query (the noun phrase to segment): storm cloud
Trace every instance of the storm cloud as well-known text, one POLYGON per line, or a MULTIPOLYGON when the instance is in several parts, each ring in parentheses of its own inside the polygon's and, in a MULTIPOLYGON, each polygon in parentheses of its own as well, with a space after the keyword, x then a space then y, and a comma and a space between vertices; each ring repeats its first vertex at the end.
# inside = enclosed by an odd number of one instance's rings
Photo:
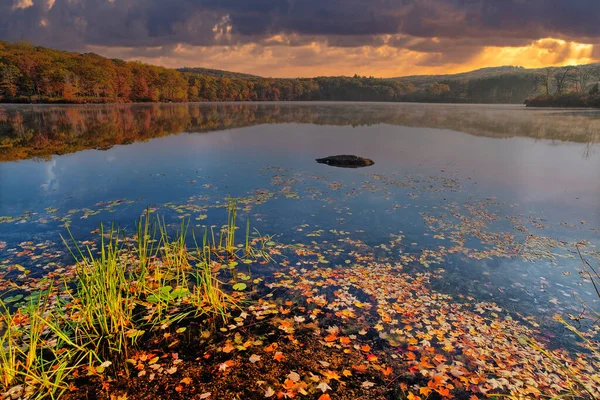
POLYGON ((257 46, 261 48, 273 46, 301 47, 316 43, 322 46, 351 49, 367 46, 375 48, 383 46, 430 55, 420 59, 420 63, 440 64, 473 58, 487 46, 526 46, 537 40, 551 38, 590 44, 600 43, 600 1, 596 0, 0 0, 0 40, 13 41, 26 40, 33 44, 85 52, 90 48, 115 50, 126 48, 130 56, 152 57, 173 56, 177 48, 188 47, 257 46))

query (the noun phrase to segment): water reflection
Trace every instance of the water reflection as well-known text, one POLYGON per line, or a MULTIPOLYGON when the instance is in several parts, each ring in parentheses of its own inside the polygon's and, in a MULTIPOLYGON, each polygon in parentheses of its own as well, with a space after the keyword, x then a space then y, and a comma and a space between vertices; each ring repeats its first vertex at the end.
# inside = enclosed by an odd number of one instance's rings
MULTIPOLYGON (((406 265, 447 271, 437 284, 445 290, 495 302, 527 314, 577 313, 580 305, 572 292, 593 303, 594 294, 581 284, 577 271, 580 263, 574 252, 574 243, 587 243, 586 258, 598 261, 598 228, 600 224, 600 155, 597 147, 600 119, 596 111, 534 110, 511 106, 456 106, 452 105, 304 103, 258 104, 254 103, 105 106, 6 106, 1 108, 1 160, 42 159, 0 163, 0 244, 15 251, 0 253, 0 266, 11 263, 44 268, 38 254, 25 252, 32 241, 64 253, 64 245, 59 239, 67 223, 76 237, 87 240, 101 222, 127 227, 150 207, 178 227, 182 218, 188 218, 197 226, 219 223, 219 206, 228 195, 246 199, 244 213, 261 233, 277 234, 282 243, 311 243, 315 238, 332 243, 364 243, 384 258, 400 259, 406 265), (356 154, 375 160, 374 166, 359 170, 329 168, 313 160, 333 154, 356 154), (94 148, 107 151, 79 151, 94 148)), ((346 263, 345 257, 330 263, 346 263)))
POLYGON ((600 112, 591 110, 538 110, 515 106, 349 103, 255 103, 215 104, 189 103, 183 104, 109 105, 81 106, 0 106, 0 162, 34 158, 48 159, 53 155, 65 154, 87 149, 108 149, 115 145, 122 145, 183 132, 198 133, 264 124, 289 123, 346 126, 368 126, 381 124, 448 129, 486 137, 525 137, 584 143, 589 143, 582 155, 587 158, 594 149, 592 144, 600 141, 600 112))

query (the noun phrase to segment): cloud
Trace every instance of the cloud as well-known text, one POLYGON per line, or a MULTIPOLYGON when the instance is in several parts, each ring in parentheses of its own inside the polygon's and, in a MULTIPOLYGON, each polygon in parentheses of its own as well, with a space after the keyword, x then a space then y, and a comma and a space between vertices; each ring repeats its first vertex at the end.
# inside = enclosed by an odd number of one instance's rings
MULTIPOLYGON (((600 42, 600 2, 595 0, 178 0, 4 0, 0 2, 0 40, 27 40, 35 44, 78 51, 101 50, 105 53, 120 54, 168 63, 208 66, 217 52, 225 63, 235 57, 234 49, 250 49, 268 60, 277 55, 291 57, 300 68, 309 59, 324 57, 330 64, 333 56, 342 54, 349 57, 347 65, 363 64, 359 60, 352 61, 355 54, 379 55, 389 62, 408 62, 412 66, 450 66, 459 63, 465 64, 482 56, 491 48, 539 48, 542 55, 551 53, 556 62, 572 58, 573 49, 564 43, 596 44, 600 42), (194 48, 198 51, 195 58, 181 50, 194 48), (556 42, 539 42, 547 38, 555 38, 556 42)), ((279 59, 274 63, 287 64, 288 60, 279 59)), ((246 69, 242 63, 236 70, 246 69)), ((382 63, 370 58, 377 66, 382 63)))
POLYGON ((13 4, 12 9, 14 10, 25 9, 33 6, 33 0, 16 0, 13 4))
POLYGON ((368 45, 353 47, 335 47, 318 41, 290 47, 284 39, 282 45, 275 41, 268 45, 252 43, 228 46, 202 46, 180 45, 166 48, 160 47, 145 49, 134 47, 91 47, 92 51, 118 58, 140 60, 144 62, 173 67, 201 65, 210 68, 222 69, 255 74, 267 77, 310 77, 322 75, 350 75, 358 74, 367 76, 392 77, 407 75, 453 73, 490 66, 513 65, 524 65, 533 68, 539 68, 549 65, 561 65, 594 62, 593 46, 553 39, 544 39, 516 47, 469 47, 454 49, 452 55, 432 48, 427 51, 384 45, 368 45))

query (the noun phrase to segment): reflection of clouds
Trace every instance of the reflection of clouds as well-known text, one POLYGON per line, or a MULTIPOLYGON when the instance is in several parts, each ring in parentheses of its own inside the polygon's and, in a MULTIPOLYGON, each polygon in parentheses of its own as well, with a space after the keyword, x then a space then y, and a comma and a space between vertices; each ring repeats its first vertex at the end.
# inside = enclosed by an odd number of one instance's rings
POLYGON ((107 156, 105 158, 106 162, 111 163, 117 160, 117 158, 115 154, 111 153, 112 154, 107 154, 107 156))
POLYGON ((45 182, 41 185, 45 192, 49 192, 53 191, 58 190, 59 184, 55 170, 57 164, 55 159, 46 163, 44 168, 46 177, 45 182))

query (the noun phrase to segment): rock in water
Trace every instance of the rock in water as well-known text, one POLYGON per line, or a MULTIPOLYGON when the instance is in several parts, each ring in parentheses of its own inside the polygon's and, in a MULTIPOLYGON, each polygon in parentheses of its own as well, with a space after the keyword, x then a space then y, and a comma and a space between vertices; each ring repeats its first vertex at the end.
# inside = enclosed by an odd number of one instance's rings
POLYGON ((316 159, 317 163, 322 163, 331 166, 349 168, 354 168, 365 167, 373 165, 374 161, 370 159, 361 157, 354 155, 337 155, 323 158, 316 159))

